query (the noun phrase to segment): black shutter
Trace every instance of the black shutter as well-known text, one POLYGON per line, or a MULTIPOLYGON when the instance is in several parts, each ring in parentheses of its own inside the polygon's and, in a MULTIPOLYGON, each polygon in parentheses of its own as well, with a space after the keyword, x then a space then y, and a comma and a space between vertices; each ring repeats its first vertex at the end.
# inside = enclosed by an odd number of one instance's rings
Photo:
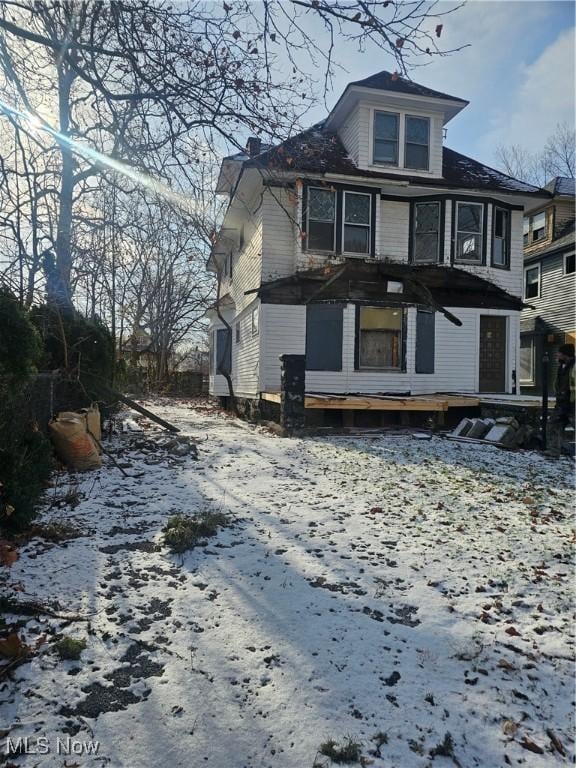
POLYGON ((430 311, 418 310, 417 315, 416 338, 416 354, 415 367, 416 373, 429 374, 434 373, 435 357, 435 313, 430 311))
POLYGON ((219 374, 230 374, 232 369, 232 346, 231 339, 232 335, 230 330, 226 328, 217 329, 217 345, 216 343, 217 365, 216 372, 219 374))
POLYGON ((342 370, 343 320, 343 305, 327 304, 312 304, 307 306, 306 321, 306 369, 311 371, 318 370, 325 370, 338 371, 342 370))

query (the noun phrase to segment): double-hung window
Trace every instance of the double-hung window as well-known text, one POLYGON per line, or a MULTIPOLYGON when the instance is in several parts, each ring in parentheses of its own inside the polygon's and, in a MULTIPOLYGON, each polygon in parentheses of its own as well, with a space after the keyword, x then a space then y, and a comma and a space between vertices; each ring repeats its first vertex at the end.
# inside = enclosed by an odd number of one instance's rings
POLYGON ((405 136, 404 167, 409 169, 428 170, 429 166, 429 146, 430 124, 429 118, 420 117, 406 116, 405 121, 405 136))
POLYGON ((373 131, 374 135, 373 139, 373 162, 376 164, 399 165, 399 114, 376 111, 374 115, 373 131))
POLYGON ((368 254, 371 250, 371 218, 372 196, 368 194, 344 191, 343 196, 343 253, 368 254))
POLYGON ((483 223, 483 214, 484 208, 483 204, 458 202, 456 204, 456 260, 466 262, 481 263, 482 255, 483 223))
POLYGON ((336 194, 335 190, 313 187, 308 187, 307 223, 307 249, 312 250, 335 251, 335 228, 336 194))
POLYGON ((399 308, 360 307, 359 330, 359 351, 358 360, 360 368, 371 368, 398 371, 402 370, 403 318, 403 310, 399 308))
POLYGON ((564 275, 570 275, 576 273, 576 254, 574 253, 564 254, 564 267, 563 271, 564 275))
POLYGON ((492 264, 493 266, 505 268, 509 267, 510 263, 510 211, 498 207, 494 207, 493 216, 492 264))
POLYGON ((439 259, 440 231, 440 202, 414 203, 412 260, 416 263, 436 263, 439 259))
POLYGON ((524 247, 541 241, 546 239, 548 234, 547 217, 546 211, 541 211, 540 213, 524 218, 523 233, 524 247))
POLYGON ((520 383, 529 384, 534 384, 535 380, 535 341, 533 336, 523 336, 520 341, 520 383))
POLYGON ((524 285, 524 296, 526 299, 535 298, 539 298, 540 294, 540 265, 536 264, 535 266, 525 268, 524 285))

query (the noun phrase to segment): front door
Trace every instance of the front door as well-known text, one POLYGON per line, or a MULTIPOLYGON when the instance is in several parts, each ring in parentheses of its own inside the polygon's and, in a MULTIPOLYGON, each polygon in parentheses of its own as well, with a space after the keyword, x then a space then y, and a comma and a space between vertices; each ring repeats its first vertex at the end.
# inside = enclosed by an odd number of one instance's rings
POLYGON ((507 318, 502 316, 480 316, 479 372, 479 391, 487 393, 506 393, 506 352, 507 318))

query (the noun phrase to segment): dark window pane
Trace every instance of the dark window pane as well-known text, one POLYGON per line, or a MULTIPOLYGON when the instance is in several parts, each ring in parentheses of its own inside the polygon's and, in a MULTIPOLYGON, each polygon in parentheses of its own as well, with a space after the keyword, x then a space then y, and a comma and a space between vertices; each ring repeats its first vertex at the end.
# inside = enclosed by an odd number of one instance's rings
POLYGON ((458 233, 457 240, 457 257, 463 260, 468 260, 479 261, 481 257, 481 239, 479 235, 471 234, 458 233))
POLYGON ((508 216, 508 212, 502 209, 496 208, 494 212, 494 232, 496 237, 505 237, 507 233, 508 216))
POLYGON ((397 140, 398 136, 398 126, 399 120, 398 115, 389 113, 380 112, 376 112, 374 118, 374 135, 375 139, 380 139, 397 140))
POLYGON ((388 141, 376 139, 374 143, 374 162, 397 164, 398 160, 398 147, 397 142, 388 141))
POLYGON ((436 262, 438 255, 438 233, 427 233, 425 234, 416 234, 414 240, 414 262, 436 262))
POLYGON ((534 342, 532 338, 521 338, 520 347, 520 382, 534 382, 534 342))
POLYGON ((406 168, 417 169, 428 169, 429 164, 428 153, 428 147, 415 144, 406 144, 405 155, 405 162, 404 164, 406 168))
POLYGON ((421 144, 428 145, 429 135, 429 120, 426 118, 406 117, 406 141, 421 144))
POLYGON ((346 224, 344 227, 344 244, 343 251, 350 253, 369 253, 369 239, 370 229, 367 227, 354 226, 346 224))
POLYGON ((308 192, 309 199, 308 204, 308 215, 310 219, 333 222, 335 210, 335 193, 329 190, 313 189, 309 189, 308 192))
POLYGON ((439 209, 440 207, 438 203, 428 203, 426 204, 417 204, 415 209, 416 227, 416 233, 438 232, 439 226, 439 209))
POLYGON ((576 258, 575 254, 571 254, 565 257, 565 274, 573 274, 576 270, 576 258))
POLYGON ((312 304, 307 306, 306 317, 306 370, 342 370, 343 311, 343 305, 320 304, 316 305, 312 304))
POLYGON ((526 270, 525 277, 525 298, 533 298, 538 297, 539 291, 539 271, 537 267, 526 270))
POLYGON ((350 193, 345 193, 344 200, 345 209, 344 214, 344 222, 354 224, 364 224, 368 225, 370 222, 370 212, 371 200, 370 196, 366 195, 350 193))
POLYGON ((308 249, 313 249, 330 251, 334 251, 334 223, 320 222, 309 220, 308 225, 308 234, 307 245, 308 249))
POLYGON ((482 224, 482 206, 471 204, 458 204, 458 230, 465 232, 475 232, 480 233, 482 224))

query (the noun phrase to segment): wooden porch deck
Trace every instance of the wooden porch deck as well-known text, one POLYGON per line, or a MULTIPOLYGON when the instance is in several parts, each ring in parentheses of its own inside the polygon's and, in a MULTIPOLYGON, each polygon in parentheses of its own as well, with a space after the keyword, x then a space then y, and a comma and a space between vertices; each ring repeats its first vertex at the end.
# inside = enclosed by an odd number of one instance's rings
MULTIPOLYGON (((305 409, 350 410, 396 411, 414 411, 445 412, 452 408, 471 408, 485 405, 526 408, 541 408, 541 398, 519 395, 469 395, 456 393, 452 394, 439 394, 404 396, 382 395, 365 395, 355 394, 343 395, 324 393, 310 393, 305 396, 305 409)), ((261 392, 261 399, 280 404, 281 398, 280 392, 261 392)), ((555 401, 551 398, 548 406, 553 407, 555 401)))

